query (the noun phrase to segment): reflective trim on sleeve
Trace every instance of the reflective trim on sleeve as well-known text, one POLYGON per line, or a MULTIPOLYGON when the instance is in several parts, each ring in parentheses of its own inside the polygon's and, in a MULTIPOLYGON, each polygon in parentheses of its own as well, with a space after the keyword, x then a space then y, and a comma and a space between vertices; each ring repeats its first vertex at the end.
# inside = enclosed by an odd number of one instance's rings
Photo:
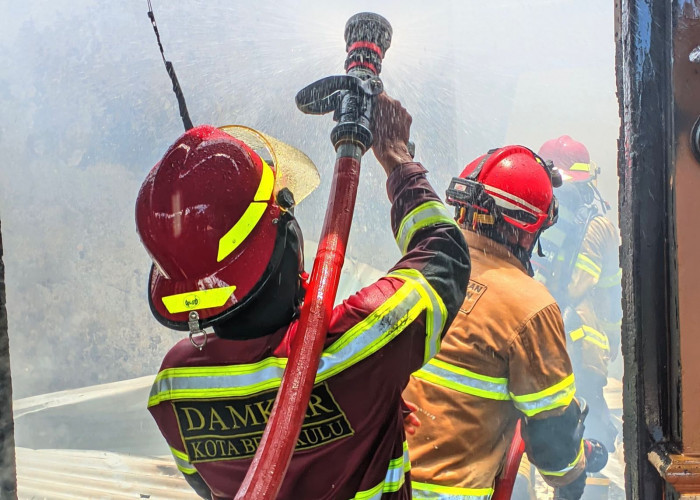
POLYGON ((440 348, 442 338, 441 334, 445 326, 448 314, 442 298, 423 275, 417 269, 398 269, 387 275, 390 277, 396 277, 405 281, 410 280, 415 284, 416 290, 420 293, 426 307, 426 333, 424 363, 426 363, 436 355, 440 348))
MULTIPOLYGON (((288 358, 269 357, 256 363, 222 366, 168 368, 161 371, 156 377, 150 393, 148 407, 170 400, 201 399, 245 396, 278 387, 288 358)), ((406 279, 401 287, 389 298, 362 321, 352 327, 322 353, 315 383, 321 382, 370 356, 388 343, 419 317, 424 310, 431 306, 425 302, 414 280, 406 279)))
POLYGON ((583 326, 568 333, 573 342, 575 342, 582 339, 599 347, 604 350, 610 350, 609 341, 607 335, 587 325, 583 325, 583 326))
POLYGON ((570 374, 560 382, 548 388, 538 392, 524 395, 516 395, 511 392, 510 395, 517 409, 529 417, 536 415, 541 412, 561 407, 565 407, 569 405, 573 399, 575 392, 575 384, 574 375, 570 374))
POLYGON ((174 458, 177 468, 183 473, 189 475, 197 473, 196 468, 189 462, 189 458, 187 454, 178 450, 174 448, 170 447, 170 450, 174 458))
POLYGON ((353 498, 353 500, 377 500, 381 499, 382 495, 386 493, 394 493, 400 490, 405 482, 405 475, 410 469, 410 461, 408 453, 408 444, 404 440, 403 447, 403 452, 402 456, 390 460, 384 480, 371 489, 358 492, 353 498))
POLYGON ((600 278, 601 271, 601 267, 591 259, 585 255, 581 253, 579 253, 576 260, 575 267, 591 275, 597 280, 600 278))
POLYGON ((406 253, 412 238, 417 231, 431 225, 442 223, 456 225, 455 220, 450 215, 443 203, 438 201, 430 201, 420 205, 407 214, 401 222, 396 237, 396 242, 403 256, 406 253))
POLYGON ((572 462, 564 468, 560 470, 554 471, 549 471, 541 469, 537 470, 544 476, 560 477, 565 475, 575 467, 579 462, 583 456, 584 450, 584 444, 582 439, 578 454, 572 462))
POLYGON ((412 375, 415 377, 458 392, 495 400, 510 400, 511 396, 508 391, 508 379, 485 376, 460 367, 455 366, 437 359, 433 359, 421 369, 412 375))
POLYGON ((618 268, 618 271, 614 274, 601 277, 597 284, 598 288, 608 288, 616 286, 621 284, 622 270, 618 268))
POLYGON ((443 486, 413 481, 411 482, 413 500, 490 500, 494 492, 493 488, 464 488, 443 486))

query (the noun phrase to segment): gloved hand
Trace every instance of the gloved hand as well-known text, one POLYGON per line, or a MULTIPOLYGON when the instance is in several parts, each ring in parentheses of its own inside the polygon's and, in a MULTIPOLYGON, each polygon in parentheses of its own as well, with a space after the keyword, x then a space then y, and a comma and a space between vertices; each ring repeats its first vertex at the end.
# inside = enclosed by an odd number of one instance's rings
POLYGON ((601 471, 607 464, 608 460, 608 451, 604 445, 600 441, 593 439, 584 439, 584 450, 586 458, 586 472, 591 472, 593 473, 601 471))
POLYGON ((554 500, 579 500, 583 494, 586 483, 586 473, 582 472, 572 483, 562 487, 556 488, 554 496, 554 500))
POLYGON ((374 136, 372 148, 375 156, 386 172, 388 176, 394 168, 404 163, 413 161, 407 145, 409 140, 412 118, 400 102, 389 97, 385 92, 376 97, 373 113, 372 131, 374 136))

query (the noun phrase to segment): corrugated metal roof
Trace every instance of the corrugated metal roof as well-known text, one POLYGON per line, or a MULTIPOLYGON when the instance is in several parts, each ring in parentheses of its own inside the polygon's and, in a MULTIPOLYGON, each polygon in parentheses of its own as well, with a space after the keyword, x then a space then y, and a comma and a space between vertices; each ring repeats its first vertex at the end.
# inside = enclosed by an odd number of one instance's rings
POLYGON ((187 484, 170 457, 156 458, 139 457, 109 452, 78 450, 33 450, 25 448, 16 448, 19 499, 163 499, 174 500, 199 498, 187 484))

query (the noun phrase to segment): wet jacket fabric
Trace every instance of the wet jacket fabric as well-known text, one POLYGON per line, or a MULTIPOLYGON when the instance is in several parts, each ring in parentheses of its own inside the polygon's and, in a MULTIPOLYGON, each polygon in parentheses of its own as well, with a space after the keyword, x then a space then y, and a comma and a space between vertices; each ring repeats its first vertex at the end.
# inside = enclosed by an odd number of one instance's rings
MULTIPOLYGON (((404 394, 405 399, 418 405, 422 424, 415 436, 409 436, 414 498, 487 499, 492 496, 495 477, 501 468, 518 418, 525 416, 529 421, 561 416, 572 402, 575 391, 574 377, 567 352, 563 325, 559 308, 545 287, 527 275, 525 267, 506 247, 473 232, 466 232, 472 263, 472 272, 465 300, 443 341, 440 353, 413 376, 404 394)), ((559 460, 553 470, 539 470, 551 485, 567 484, 579 475, 585 466, 580 437, 564 455, 572 458, 559 460)), ((530 443, 529 449, 542 449, 542 443, 530 443)), ((555 439, 554 435, 544 436, 540 433, 536 439, 555 439)))
MULTIPOLYGON (((335 307, 303 427, 289 468, 279 494, 279 499, 410 499, 408 454, 403 425, 401 393, 411 374, 436 354, 442 335, 463 301, 469 272, 469 256, 462 234, 425 178, 425 169, 418 163, 408 163, 394 170, 387 181, 393 231, 403 256, 387 275, 335 307)), ((167 354, 152 389, 148 405, 180 468, 193 485, 203 481, 215 500, 234 497, 256 451, 275 398, 297 326, 297 321, 271 335, 251 340, 223 340, 210 335, 209 342, 201 352, 184 339, 167 354)))

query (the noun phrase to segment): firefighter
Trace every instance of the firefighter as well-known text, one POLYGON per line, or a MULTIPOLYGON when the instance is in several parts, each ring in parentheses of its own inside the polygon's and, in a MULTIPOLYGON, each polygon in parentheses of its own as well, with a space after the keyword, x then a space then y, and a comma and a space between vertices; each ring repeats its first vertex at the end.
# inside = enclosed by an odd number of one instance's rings
MULTIPOLYGON (((153 261, 148 294, 152 312, 161 323, 175 329, 190 329, 191 340, 183 339, 167 353, 151 390, 148 406, 180 469, 202 498, 232 498, 239 489, 264 430, 292 344, 304 290, 301 228, 275 186, 277 170, 242 142, 211 126, 199 126, 188 131, 172 145, 143 183, 136 204, 136 221, 139 235, 153 261), (214 334, 196 334, 210 325, 214 334)), ((463 236, 426 179, 426 171, 407 151, 411 117, 399 103, 383 94, 376 101, 373 152, 386 173, 393 234, 403 255, 389 273, 333 309, 330 327, 300 437, 278 497, 283 499, 356 498, 410 498, 408 453, 403 424, 401 393, 411 375, 437 352, 441 337, 463 301, 471 263, 463 236)))
POLYGON ((564 184, 558 195, 560 202, 559 221, 556 228, 542 236, 543 257, 534 258, 538 279, 542 280, 558 301, 563 312, 569 351, 577 383, 577 393, 587 401, 590 411, 586 421, 586 435, 600 440, 610 452, 614 450, 617 428, 613 423, 603 390, 607 383, 609 363, 617 356, 620 347, 621 309, 621 272, 618 258, 619 236, 614 226, 604 214, 609 207, 597 189, 598 166, 591 162, 589 153, 585 145, 565 135, 544 143, 538 152, 540 156, 553 162, 564 178, 564 184))
POLYGON ((583 452, 581 407, 574 397, 575 387, 560 311, 554 299, 544 286, 532 279, 530 256, 540 234, 556 222, 557 203, 552 187, 561 183, 558 172, 524 146, 507 146, 493 150, 469 163, 459 177, 453 179, 447 194, 447 203, 456 206, 456 220, 462 229, 470 249, 472 271, 465 300, 443 341, 440 354, 412 376, 404 398, 417 406, 421 424, 409 438, 414 499, 490 499, 493 493, 494 480, 501 469, 518 420, 522 419, 522 433, 528 457, 549 484, 558 488, 559 499, 579 499, 584 489, 586 459, 583 452))

